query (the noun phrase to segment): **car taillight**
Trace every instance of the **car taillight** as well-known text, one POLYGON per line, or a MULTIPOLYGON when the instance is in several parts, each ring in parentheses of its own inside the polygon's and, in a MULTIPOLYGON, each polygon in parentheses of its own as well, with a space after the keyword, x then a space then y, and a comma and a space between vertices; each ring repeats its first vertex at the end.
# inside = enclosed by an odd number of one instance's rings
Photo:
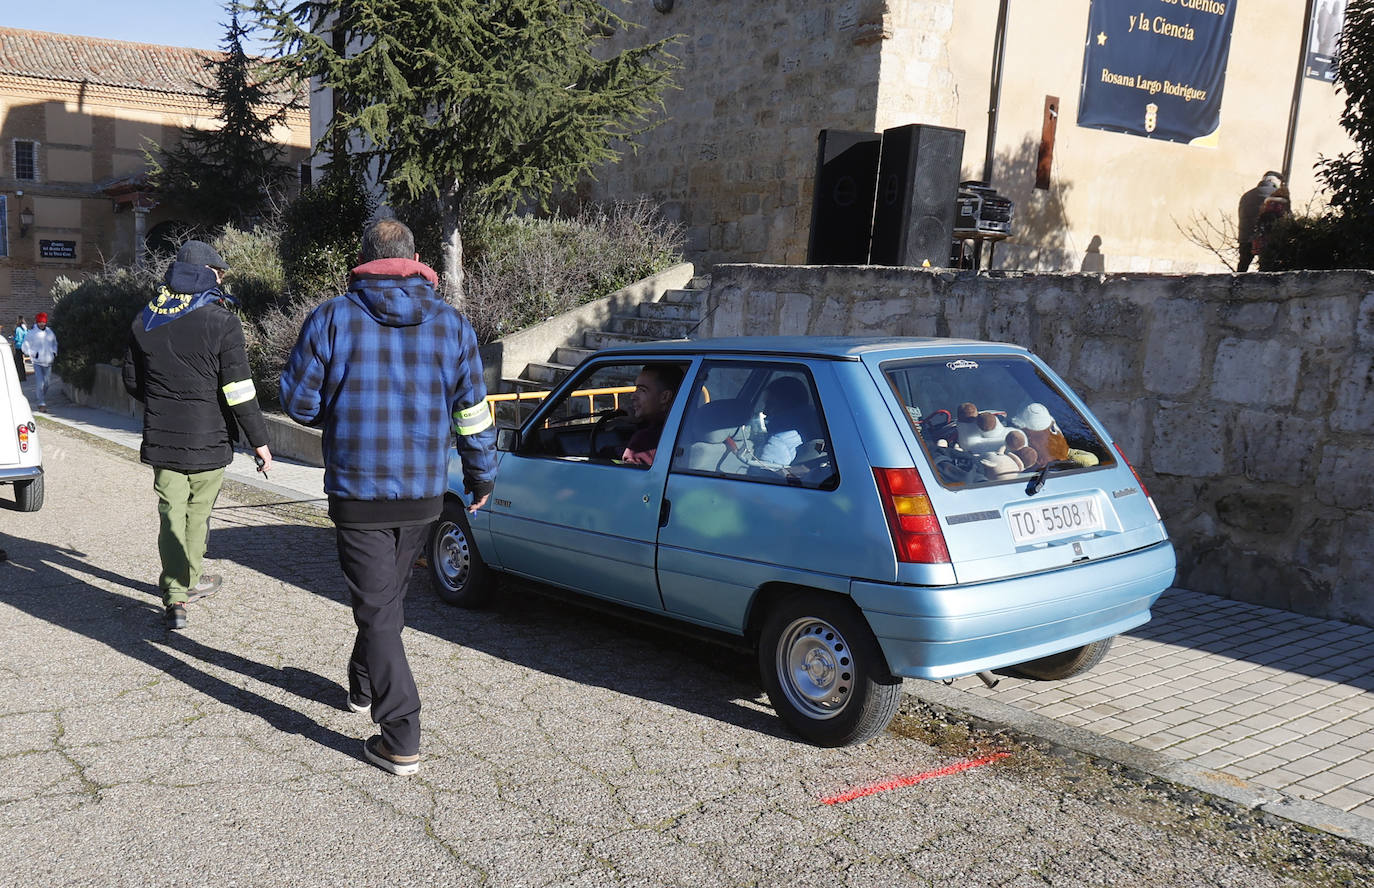
POLYGON ((939 522, 920 476, 914 468, 874 468, 873 472, 879 489, 897 555, 899 561, 913 563, 947 563, 951 561, 939 522))
POLYGON ((27 452, 29 445, 29 440, 30 430, 27 424, 20 424, 17 429, 19 452, 27 452))
POLYGON ((1125 455, 1118 443, 1113 442, 1113 445, 1120 457, 1123 463, 1127 465, 1144 495, 1145 495, 1155 516, 1156 520, 1162 520, 1160 513, 1149 492, 1139 475, 1125 455))

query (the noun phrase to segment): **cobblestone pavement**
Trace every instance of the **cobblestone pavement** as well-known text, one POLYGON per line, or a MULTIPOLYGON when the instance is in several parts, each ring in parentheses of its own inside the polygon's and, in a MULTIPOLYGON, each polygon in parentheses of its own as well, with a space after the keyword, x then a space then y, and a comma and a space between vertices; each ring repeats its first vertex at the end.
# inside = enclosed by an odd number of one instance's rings
POLYGON ((15 885, 798 885, 1055 885, 1369 885, 1369 850, 1091 767, 1065 771, 1035 747, 1003 744, 1010 757, 984 767, 835 806, 819 802, 828 794, 897 775, 934 773, 987 747, 946 743, 909 715, 874 743, 842 750, 808 748, 785 733, 760 697, 748 657, 594 616, 514 589, 490 612, 455 611, 417 589, 408 603, 407 645, 425 703, 424 762, 419 779, 395 779, 361 762, 358 747, 371 725, 343 708, 342 670, 352 636, 329 529, 317 511, 268 491, 232 484, 215 507, 209 567, 225 575, 225 591, 191 607, 187 632, 163 630, 156 593, 155 506, 149 471, 116 446, 89 440, 44 420, 49 500, 38 514, 0 511, 0 542, 11 554, 0 570, 0 760, 0 868, 15 885))
POLYGON ((1117 639, 1106 660, 1086 675, 1053 684, 1006 677, 991 691, 975 678, 960 679, 954 686, 963 692, 998 701, 1112 738, 1366 818, 1374 828, 1374 629, 1311 617, 1172 588, 1157 603, 1151 623, 1117 639))

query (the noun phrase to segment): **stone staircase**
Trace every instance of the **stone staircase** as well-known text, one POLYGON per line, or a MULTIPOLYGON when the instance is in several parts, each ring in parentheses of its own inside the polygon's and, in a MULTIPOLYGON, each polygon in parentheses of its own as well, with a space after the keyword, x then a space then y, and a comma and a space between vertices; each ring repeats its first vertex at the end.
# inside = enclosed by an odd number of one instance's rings
POLYGON ((615 314, 600 328, 584 329, 572 344, 557 346, 547 360, 528 363, 518 377, 501 379, 500 389, 505 393, 550 390, 585 358, 600 349, 643 342, 688 338, 701 320, 705 295, 710 285, 710 275, 699 275, 691 278, 685 287, 665 290, 659 301, 639 302, 633 314, 615 314))

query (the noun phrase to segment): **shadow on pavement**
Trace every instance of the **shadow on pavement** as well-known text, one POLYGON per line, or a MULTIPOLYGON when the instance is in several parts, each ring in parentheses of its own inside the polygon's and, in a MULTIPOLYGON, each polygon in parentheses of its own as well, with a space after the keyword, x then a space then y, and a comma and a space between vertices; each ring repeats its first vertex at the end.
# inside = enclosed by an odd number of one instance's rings
POLYGON ((302 713, 217 677, 169 653, 169 649, 209 666, 226 669, 308 699, 328 700, 328 688, 343 697, 338 685, 312 672, 293 668, 279 669, 200 643, 186 633, 170 631, 164 628, 160 595, 156 586, 91 565, 80 551, 26 541, 21 546, 5 545, 0 535, 0 547, 9 548, 10 563, 0 563, 0 601, 40 619, 103 644, 120 653, 148 665, 223 704, 261 718, 277 730, 298 735, 357 759, 357 740, 322 725, 302 713), (149 595, 153 599, 146 604, 82 580, 82 576, 149 595))
MULTIPOLYGON (((532 591, 533 583, 506 581, 489 609, 467 611, 444 604, 430 589, 427 571, 414 571, 406 601, 407 627, 537 671, 670 706, 772 736, 792 736, 770 712, 760 712, 737 701, 756 699, 760 692, 753 656, 703 639, 692 638, 615 615, 590 610, 532 591)), ((263 547, 265 527, 216 528, 210 535, 211 554, 341 603, 345 599, 343 578, 335 558, 334 529, 290 524, 271 527, 272 550, 263 547), (297 564, 284 564, 273 552, 307 553, 312 570, 297 564)), ((334 631, 353 634, 353 623, 341 618, 334 631)))

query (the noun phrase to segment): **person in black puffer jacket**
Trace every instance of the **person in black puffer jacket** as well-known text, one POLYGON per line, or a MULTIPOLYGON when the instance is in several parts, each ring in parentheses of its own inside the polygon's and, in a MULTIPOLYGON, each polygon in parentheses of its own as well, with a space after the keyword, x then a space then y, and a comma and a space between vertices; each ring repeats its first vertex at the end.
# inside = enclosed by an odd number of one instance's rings
POLYGON ((168 627, 178 629, 186 625, 185 604, 215 593, 223 582, 221 576, 201 574, 211 511, 221 486, 225 467, 232 461, 234 440, 240 427, 260 460, 258 470, 265 473, 272 466, 266 426, 257 400, 239 319, 223 305, 228 298, 219 288, 227 264, 213 248, 200 241, 186 241, 168 268, 160 291, 132 323, 130 342, 124 359, 123 380, 127 392, 145 406, 141 460, 154 468, 154 489, 159 498, 160 527, 158 545, 162 568, 159 583, 168 627))

